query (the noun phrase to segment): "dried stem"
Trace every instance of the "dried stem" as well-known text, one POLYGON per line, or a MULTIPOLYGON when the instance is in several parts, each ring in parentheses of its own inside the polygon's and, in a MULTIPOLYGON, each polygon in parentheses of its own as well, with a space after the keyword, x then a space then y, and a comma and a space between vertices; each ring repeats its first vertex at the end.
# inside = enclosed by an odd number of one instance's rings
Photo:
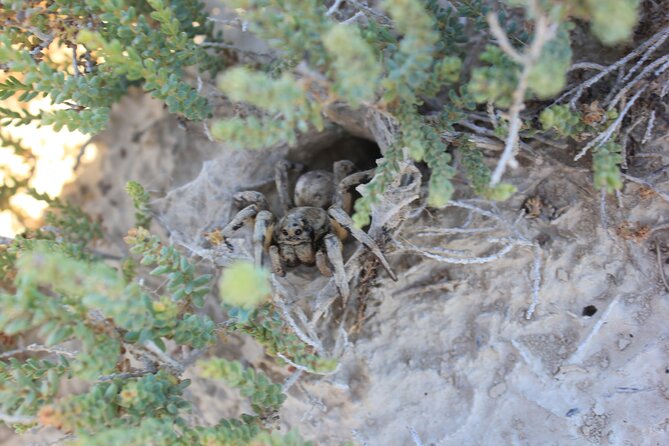
POLYGON ((535 243, 534 248, 534 259, 532 271, 532 301, 526 312, 526 319, 529 320, 531 319, 534 313, 539 302, 539 294, 541 286, 541 268, 542 266, 541 249, 539 245, 535 243))
POLYGON ((573 96, 569 103, 571 108, 574 108, 576 103, 583 93, 587 89, 611 73, 622 67, 645 51, 665 35, 669 32, 669 27, 665 27, 657 33, 651 37, 638 47, 614 63, 603 69, 599 73, 580 84, 572 88, 566 92, 555 101, 555 103, 559 103, 563 101, 567 98, 573 95, 573 96))
POLYGON ((656 60, 650 64, 638 75, 623 88, 619 92, 608 105, 609 110, 613 109, 628 92, 642 80, 649 76, 651 73, 656 76, 660 74, 669 67, 669 65, 665 65, 669 60, 669 54, 656 60))
POLYGON ((535 22, 535 34, 531 45, 523 54, 519 54, 510 44, 507 37, 494 13, 489 14, 487 18, 492 34, 497 40, 502 50, 512 59, 523 66, 522 72, 516 89, 513 94, 513 102, 509 110, 509 129, 504 150, 500 159, 491 176, 491 187, 500 182, 507 166, 515 167, 517 163, 514 157, 518 141, 520 128, 522 123, 520 115, 525 106, 524 101, 525 94, 528 87, 528 80, 532 69, 539 58, 544 44, 553 38, 557 30, 557 24, 551 23, 546 15, 539 11, 538 3, 534 0, 530 2, 530 7, 537 15, 535 22))
POLYGON ((343 0, 335 0, 335 1, 332 6, 328 9, 325 15, 328 16, 330 16, 337 12, 343 0))
POLYGON ((0 355, 0 359, 6 358, 20 354, 31 352, 41 352, 61 355, 66 356, 72 358, 76 357, 77 352, 67 350, 54 347, 48 347, 43 345, 37 344, 31 344, 24 348, 4 352, 0 355))
POLYGON ((18 424, 28 424, 32 423, 36 421, 36 417, 29 416, 17 415, 8 414, 0 412, 0 421, 1 421, 9 425, 18 424))
POLYGON ((660 244, 657 240, 655 243, 657 263, 659 272, 661 279, 666 291, 669 292, 669 284, 666 277, 664 270, 664 265, 662 260, 662 256, 660 248, 660 244))

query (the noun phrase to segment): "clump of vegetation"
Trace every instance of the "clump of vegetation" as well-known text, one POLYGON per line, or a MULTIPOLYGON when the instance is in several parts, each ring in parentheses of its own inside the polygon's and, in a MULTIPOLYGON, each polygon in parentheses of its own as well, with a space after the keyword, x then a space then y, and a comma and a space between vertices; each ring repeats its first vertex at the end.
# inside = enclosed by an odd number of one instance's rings
MULTIPOLYGON (((398 175, 402 161, 423 162, 430 170, 427 205, 445 207, 454 192, 453 178, 461 174, 474 194, 493 200, 506 200, 516 189, 501 179, 527 141, 537 138, 566 139, 587 144, 577 158, 591 149, 594 187, 610 192, 620 189, 621 140, 617 132, 625 115, 643 92, 631 90, 654 71, 636 66, 606 104, 578 104, 583 91, 613 71, 611 67, 555 100, 565 85, 572 60, 570 33, 576 19, 590 21, 593 33, 606 45, 629 40, 637 18, 637 0, 514 0, 502 4, 485 0, 383 0, 374 9, 358 3, 329 5, 315 0, 221 0, 226 7, 239 13, 238 22, 276 49, 270 61, 247 53, 242 65, 235 49, 215 28, 201 2, 193 0, 91 0, 5 1, 0 12, 0 101, 0 122, 3 126, 46 125, 94 134, 106 127, 111 107, 132 86, 140 86, 185 121, 208 121, 216 111, 200 84, 215 81, 228 100, 246 105, 238 115, 212 121, 212 135, 231 145, 254 150, 297 140, 300 133, 325 129, 329 107, 335 103, 377 119, 389 137, 374 177, 355 204, 355 224, 368 225, 373 204, 398 175), (481 135, 491 139, 502 149, 492 170, 479 143, 481 135), (25 104, 39 97, 47 97, 54 107, 29 112, 25 104), (484 42, 472 50, 471 41, 484 42)), ((30 174, 18 177, 7 173, 0 184, 0 198, 6 205, 14 194, 26 192, 50 205, 43 227, 32 228, 0 245, 0 334, 14 343, 21 337, 36 343, 0 352, 0 420, 21 431, 37 425, 59 428, 71 444, 186 445, 304 445, 298 433, 273 433, 274 421, 286 397, 282 387, 260 372, 238 362, 216 357, 196 362, 204 376, 225 381, 250 400, 253 412, 209 426, 194 425, 188 415, 192 406, 184 394, 189 382, 182 373, 226 333, 244 333, 256 339, 277 362, 303 372, 330 373, 337 362, 321 356, 295 334, 275 306, 266 274, 247 263, 233 266, 218 285, 228 320, 217 324, 203 309, 208 299, 214 299, 211 274, 201 273, 191 258, 151 233, 150 196, 137 181, 126 186, 136 210, 136 226, 125 237, 131 256, 113 260, 97 251, 104 226, 78 208, 31 190, 30 174), (62 397, 58 390, 64 381, 75 378, 90 383, 84 393, 62 397)), ((30 162, 34 157, 22 143, 0 132, 0 144, 30 162)), ((637 53, 659 75, 666 66, 655 63, 645 50, 661 40, 659 36, 637 53)))

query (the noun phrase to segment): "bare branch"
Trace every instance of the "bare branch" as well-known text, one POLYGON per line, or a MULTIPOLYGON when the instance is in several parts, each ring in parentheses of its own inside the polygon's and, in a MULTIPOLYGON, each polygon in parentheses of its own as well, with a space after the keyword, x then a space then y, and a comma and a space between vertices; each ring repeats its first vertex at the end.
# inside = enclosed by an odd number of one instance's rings
POLYGON ((531 319, 534 313, 539 302, 539 294, 541 286, 541 268, 542 266, 541 249, 539 245, 535 243, 534 248, 534 259, 532 271, 532 301, 526 312, 526 319, 529 320, 531 319))
POLYGON ((535 34, 531 45, 521 56, 511 48, 505 33, 501 29, 494 13, 488 14, 488 20, 493 34, 498 40, 502 49, 515 61, 523 65, 523 69, 516 89, 513 94, 513 102, 509 110, 509 129, 504 150, 496 167, 491 176, 491 187, 500 182, 507 166, 515 167, 517 163, 514 156, 518 141, 520 128, 522 124, 520 114, 524 107, 524 98, 528 85, 529 76, 534 65, 539 58, 544 44, 553 38, 557 30, 557 24, 549 22, 548 17, 543 14, 534 0, 529 2, 531 9, 536 10, 537 16, 535 23, 535 34))
POLYGON ((666 291, 669 292, 669 284, 666 277, 664 270, 664 264, 661 253, 660 243, 656 241, 655 244, 657 263, 660 276, 661 279, 666 291))
POLYGON ((6 358, 20 354, 31 352, 42 352, 61 355, 66 356, 72 358, 76 357, 77 353, 78 352, 58 348, 56 347, 48 347, 43 345, 37 344, 31 344, 24 348, 17 349, 5 352, 0 355, 0 359, 6 358))
POLYGON ((173 370, 177 375, 181 375, 184 371, 184 366, 177 361, 170 357, 167 353, 163 351, 156 345, 154 341, 148 341, 143 344, 145 348, 155 355, 165 364, 173 370))
POLYGON ((622 98, 637 84, 652 73, 656 76, 660 74, 668 68, 669 68, 669 54, 656 60, 650 64, 638 75, 623 88, 619 92, 608 105, 609 110, 613 109, 622 98))
POLYGON ((330 16, 337 12, 343 0, 335 0, 335 1, 332 6, 328 9, 325 15, 328 16, 330 16))
POLYGON ((603 71, 607 69, 607 67, 599 64, 588 62, 579 62, 571 65, 571 67, 567 70, 569 71, 582 70, 587 70, 589 69, 599 71, 603 71))
POLYGON ((627 54, 622 58, 607 67, 594 76, 582 83, 572 88, 559 97, 554 103, 559 103, 563 101, 567 98, 573 95, 573 96, 569 103, 571 108, 574 108, 576 103, 583 93, 587 89, 605 77, 623 66, 641 54, 654 44, 666 34, 669 33, 669 27, 665 27, 634 50, 627 54))
POLYGON ((497 40, 499 47, 514 61, 519 64, 524 65, 526 62, 526 57, 517 51, 511 44, 505 31, 503 30, 495 13, 489 13, 487 17, 486 17, 492 34, 497 40))
POLYGON ((8 414, 0 412, 0 421, 1 421, 9 425, 18 424, 28 424, 32 423, 36 421, 36 417, 19 415, 8 414))
POLYGON ((654 109, 649 117, 645 133, 643 138, 640 144, 644 144, 649 141, 652 136, 652 134, 656 117, 656 113, 654 109))
POLYGON ((423 443, 420 438, 416 430, 411 426, 406 426, 409 430, 412 439, 415 445, 416 446, 423 446, 423 443))

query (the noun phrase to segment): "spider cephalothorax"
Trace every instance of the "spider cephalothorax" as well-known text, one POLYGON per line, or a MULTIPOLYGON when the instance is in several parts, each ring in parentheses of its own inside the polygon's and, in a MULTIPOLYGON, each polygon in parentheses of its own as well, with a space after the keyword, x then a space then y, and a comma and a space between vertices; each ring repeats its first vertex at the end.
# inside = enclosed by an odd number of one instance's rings
POLYGON ((355 227, 349 215, 352 207, 352 187, 370 180, 374 171, 354 172, 353 162, 341 161, 334 163, 333 172, 319 170, 307 172, 299 177, 295 189, 295 206, 288 190, 288 172, 292 169, 301 170, 303 166, 283 160, 276 167, 275 174, 277 187, 284 214, 277 222, 263 194, 255 191, 241 192, 235 195, 236 204, 242 208, 221 232, 222 236, 226 237, 243 226, 246 221, 255 219, 253 239, 255 259, 258 266, 262 265, 263 251, 268 253, 273 270, 277 275, 284 276, 286 267, 293 267, 301 264, 316 265, 323 275, 332 276, 331 264, 334 269, 335 282, 342 296, 348 297, 349 289, 342 254, 342 241, 350 234, 373 252, 395 281, 396 277, 378 246, 365 232, 355 227))

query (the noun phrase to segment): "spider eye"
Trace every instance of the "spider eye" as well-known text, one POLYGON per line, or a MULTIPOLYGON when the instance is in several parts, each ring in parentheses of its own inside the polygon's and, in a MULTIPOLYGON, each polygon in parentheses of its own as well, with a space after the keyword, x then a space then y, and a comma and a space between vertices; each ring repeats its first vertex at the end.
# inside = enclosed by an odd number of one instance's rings
POLYGON ((288 235, 288 231, 284 229, 283 231, 282 229, 282 234, 286 236, 288 235))
POLYGON ((302 230, 301 229, 297 229, 295 232, 296 235, 300 235, 302 232, 302 230))

